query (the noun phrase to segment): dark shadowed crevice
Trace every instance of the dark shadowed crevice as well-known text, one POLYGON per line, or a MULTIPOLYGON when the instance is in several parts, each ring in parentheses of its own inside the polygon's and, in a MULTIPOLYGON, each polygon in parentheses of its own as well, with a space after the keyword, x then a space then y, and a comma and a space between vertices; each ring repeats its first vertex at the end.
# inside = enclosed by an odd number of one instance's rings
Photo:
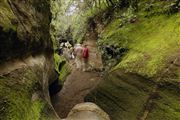
POLYGON ((62 85, 59 81, 58 74, 56 74, 56 78, 49 86, 49 91, 50 97, 51 97, 59 92, 60 92, 61 88, 62 90, 62 85))

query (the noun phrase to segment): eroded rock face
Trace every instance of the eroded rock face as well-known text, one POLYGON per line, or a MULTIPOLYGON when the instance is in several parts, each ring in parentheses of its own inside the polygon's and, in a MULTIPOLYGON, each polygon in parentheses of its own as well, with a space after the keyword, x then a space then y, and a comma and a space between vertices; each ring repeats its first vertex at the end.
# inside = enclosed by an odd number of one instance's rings
MULTIPOLYGON (((159 119, 168 120, 180 120, 180 81, 179 51, 179 23, 175 21, 179 18, 179 12, 173 15, 173 9, 180 9, 176 4, 180 2, 176 0, 174 1, 154 1, 150 4, 146 1, 138 1, 139 11, 132 14, 130 21, 124 24, 123 21, 127 21, 120 18, 117 19, 112 17, 113 20, 104 29, 99 35, 100 37, 98 41, 101 48, 107 45, 114 46, 121 50, 121 47, 124 52, 120 52, 120 59, 117 59, 118 65, 114 64, 113 56, 111 51, 107 60, 105 56, 105 62, 111 65, 116 65, 111 71, 106 73, 105 80, 90 94, 86 97, 86 101, 94 102, 109 114, 112 120, 161 120, 159 119), (149 10, 144 13, 144 9, 148 8, 149 10), (151 5, 150 9, 145 5, 151 5), (134 20, 134 15, 136 16, 136 20, 134 20), (171 14, 166 18, 167 14, 171 14), (154 9, 159 8, 161 9, 154 9), (128 51, 123 50, 124 49, 128 51)), ((120 15, 124 15, 123 11, 120 10, 120 15)), ((102 53, 104 56, 104 49, 102 49, 102 53)), ((119 14, 114 16, 119 16, 119 14)))
POLYGON ((12 120, 16 119, 19 120, 23 118, 24 120, 28 120, 32 119, 34 120, 45 119, 58 119, 58 118, 54 111, 52 106, 51 105, 48 90, 48 83, 54 73, 53 72, 53 61, 52 57, 50 56, 38 55, 40 56, 32 57, 28 57, 27 59, 21 60, 15 62, 16 66, 14 66, 14 61, 13 63, 7 62, 9 63, 4 63, 6 67, 0 68, 7 72, 1 72, 0 79, 0 106, 2 109, 0 110, 1 114, 0 115, 0 119, 7 120, 12 120))
POLYGON ((148 92, 152 89, 152 85, 153 83, 148 82, 148 80, 145 81, 145 79, 139 76, 138 76, 131 74, 125 74, 124 72, 120 71, 116 71, 115 73, 109 74, 105 77, 107 79, 101 83, 98 87, 98 88, 93 91, 87 98, 86 96, 86 101, 90 101, 94 102, 102 107, 110 116, 112 120, 135 120, 137 116, 139 113, 138 112, 142 110, 143 105, 148 97, 148 92))
POLYGON ((24 120, 55 119, 59 119, 55 113, 52 107, 50 102, 48 88, 48 84, 53 80, 54 72, 54 63, 52 53, 52 45, 49 31, 51 15, 50 10, 50 0, 1 0, 0 3, 0 119, 5 120, 24 120))
POLYGON ((71 111, 68 116, 65 120, 110 120, 109 116, 100 108, 96 105, 93 103, 83 103, 76 105, 71 111))
POLYGON ((29 55, 30 54, 34 54, 41 53, 48 50, 52 48, 51 39, 50 41, 49 27, 51 15, 50 10, 50 5, 49 0, 34 0, 26 1, 28 0, 23 1, 19 0, 2 0, 4 1, 0 1, 0 62, 14 58, 17 58, 29 55))
POLYGON ((104 81, 92 92, 86 97, 86 101, 89 101, 94 102, 98 105, 109 114, 112 120, 146 120, 144 119, 151 120, 156 120, 160 119, 167 120, 177 120, 180 118, 179 113, 179 106, 180 104, 179 99, 180 101, 179 84, 176 83, 178 82, 171 82, 166 80, 164 80, 168 78, 166 77, 160 82, 155 82, 158 80, 155 78, 152 80, 141 76, 134 73, 126 72, 123 71, 125 70, 117 70, 115 71, 110 73, 105 77, 105 81, 104 81))

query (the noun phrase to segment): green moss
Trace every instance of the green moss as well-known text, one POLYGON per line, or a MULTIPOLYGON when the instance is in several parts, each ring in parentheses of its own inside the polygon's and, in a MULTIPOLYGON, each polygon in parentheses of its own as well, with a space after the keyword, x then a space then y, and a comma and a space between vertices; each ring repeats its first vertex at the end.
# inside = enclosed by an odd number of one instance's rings
POLYGON ((55 70, 58 72, 59 76, 59 80, 64 81, 68 75, 69 75, 71 70, 70 71, 70 66, 69 65, 64 57, 59 55, 55 53, 54 55, 55 65, 55 70))
POLYGON ((54 55, 55 66, 55 70, 59 73, 60 73, 59 68, 59 67, 61 63, 66 61, 65 58, 61 56, 56 53, 54 55))
POLYGON ((13 13, 11 9, 10 8, 9 3, 8 5, 7 0, 4 0, 0 2, 0 26, 3 26, 4 31, 11 29, 16 30, 16 26, 12 24, 12 20, 15 20, 16 18, 13 13))
POLYGON ((70 66, 67 64, 66 64, 61 68, 59 78, 61 81, 65 81, 67 76, 70 74, 71 70, 70 71, 70 66))
POLYGON ((159 90, 160 99, 155 101, 154 102, 153 111, 151 112, 150 113, 147 119, 148 120, 157 120, 161 119, 166 120, 179 120, 180 118, 180 103, 179 99, 180 97, 177 92, 177 89, 172 88, 168 89, 167 88, 164 90, 159 90))
POLYGON ((108 45, 114 45, 120 47, 124 47, 126 48, 128 44, 128 37, 124 36, 120 31, 119 27, 122 23, 122 21, 120 20, 115 20, 109 24, 105 29, 103 33, 101 35, 102 38, 98 42, 99 45, 105 45, 103 44, 108 45))
MULTIPOLYGON (((140 114, 144 108, 146 102, 149 98, 149 94, 150 94, 154 87, 154 83, 150 80, 144 78, 140 76, 135 74, 127 73, 121 71, 117 71, 115 72, 109 73, 105 80, 89 95, 86 97, 86 101, 92 101, 99 105, 104 110, 110 115, 112 120, 134 120, 138 118, 141 114, 140 114)), ((150 107, 149 105, 150 110, 148 115, 147 120, 161 120, 159 119, 168 120, 179 120, 180 118, 180 97, 179 90, 178 86, 174 85, 167 83, 169 84, 163 84, 158 90, 156 96, 152 97, 152 103, 150 107)))
POLYGON ((152 85, 148 80, 142 78, 142 77, 130 74, 124 73, 120 71, 116 71, 116 73, 109 73, 104 82, 99 85, 97 89, 94 90, 88 97, 89 101, 92 101, 98 104, 104 110, 110 115, 112 120, 134 120, 142 109, 145 102, 148 97, 148 91, 151 91, 152 87, 153 83, 152 85))
POLYGON ((176 66, 169 69, 168 73, 161 78, 161 82, 166 82, 167 84, 157 83, 152 80, 158 80, 156 76, 160 76, 163 71, 170 66, 170 60, 172 60, 179 50, 180 40, 180 28, 179 30, 180 13, 178 13, 171 15, 167 12, 166 14, 167 9, 171 9, 169 6, 172 3, 169 1, 155 0, 149 1, 144 0, 140 0, 140 7, 138 13, 132 13, 136 16, 135 22, 127 21, 127 17, 129 20, 129 15, 127 15, 127 8, 117 13, 111 22, 111 23, 106 26, 101 34, 98 42, 100 46, 112 45, 119 48, 125 48, 128 50, 120 60, 118 65, 113 68, 111 73, 105 79, 87 98, 87 100, 95 102, 99 105, 111 116, 113 120, 134 120, 141 116, 141 112, 144 111, 145 105, 147 108, 152 107, 148 115, 147 120, 178 120, 180 119, 179 84, 179 71, 175 71, 180 68, 176 66), (153 102, 152 106, 148 104, 147 107, 145 102, 149 101, 149 94, 151 94, 154 88, 158 84, 158 88, 156 92, 157 96, 150 96, 153 102), (144 10, 147 6, 145 5, 150 5, 153 4, 153 8, 149 10, 144 10), (117 74, 111 74, 117 71, 117 74), (120 70, 124 71, 122 74, 120 70), (168 8, 164 8, 168 6, 168 8))
POLYGON ((180 83, 180 68, 177 72, 177 78, 179 79, 175 80, 179 83, 180 83))
POLYGON ((38 69, 35 73, 33 70, 28 69, 24 69, 21 71, 16 71, 11 74, 8 74, 8 76, 0 78, 0 98, 2 98, 0 103, 0 107, 1 105, 3 109, 1 109, 1 114, 0 118, 2 119, 9 120, 19 120, 23 118, 25 120, 39 120, 41 116, 41 112, 42 112, 46 103, 40 98, 36 100, 32 101, 31 98, 33 93, 38 90, 41 90, 39 83, 39 78, 40 72, 38 72, 38 69))
POLYGON ((151 77, 155 75, 164 68, 166 64, 167 58, 171 56, 171 54, 176 52, 179 48, 179 31, 178 22, 180 17, 180 13, 172 16, 168 16, 168 17, 163 15, 159 16, 155 16, 151 18, 145 19, 147 18, 140 17, 137 23, 131 24, 127 24, 122 27, 117 28, 121 24, 121 20, 116 19, 109 25, 105 29, 105 31, 101 34, 102 38, 100 41, 101 45, 107 44, 111 44, 116 45, 120 47, 124 47, 129 49, 128 53, 125 56, 115 68, 116 69, 122 68, 127 70, 130 71, 139 73, 139 74, 151 77))
POLYGON ((140 0, 139 2, 139 6, 141 13, 142 13, 149 17, 152 16, 162 15, 163 14, 170 15, 175 13, 179 11, 177 10, 179 6, 177 0, 166 1, 158 0, 153 1, 153 0, 147 2, 146 0, 140 0))

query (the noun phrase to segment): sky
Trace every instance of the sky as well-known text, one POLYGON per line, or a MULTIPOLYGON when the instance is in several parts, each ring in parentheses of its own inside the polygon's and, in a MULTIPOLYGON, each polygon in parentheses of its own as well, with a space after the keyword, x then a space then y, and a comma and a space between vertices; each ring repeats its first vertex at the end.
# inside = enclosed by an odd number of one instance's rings
MULTIPOLYGON (((77 5, 78 7, 78 4, 75 0, 73 3, 69 8, 66 14, 68 16, 74 15, 73 14, 77 9, 78 11, 77 5)), ((85 1, 84 0, 80 0, 81 3, 85 1)))
POLYGON ((75 12, 77 8, 75 5, 71 5, 68 11, 67 12, 68 17, 69 16, 73 15, 74 11, 75 12))

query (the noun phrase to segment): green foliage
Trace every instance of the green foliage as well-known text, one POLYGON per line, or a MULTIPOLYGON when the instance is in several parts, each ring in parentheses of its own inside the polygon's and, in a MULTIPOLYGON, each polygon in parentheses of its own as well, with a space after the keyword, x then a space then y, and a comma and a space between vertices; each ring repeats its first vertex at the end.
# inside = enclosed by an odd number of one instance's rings
MULTIPOLYGON (((119 64, 112 69, 105 81, 100 84, 91 94, 88 99, 92 100, 99 105, 112 116, 112 120, 132 120, 137 119, 143 109, 144 102, 148 100, 149 92, 153 91, 154 85, 153 84, 157 81, 156 77, 161 75, 161 73, 165 70, 171 65, 170 62, 178 52, 180 48, 179 46, 180 44, 180 28, 179 30, 180 13, 172 12, 174 5, 175 1, 151 0, 148 1, 144 0, 140 0, 139 5, 139 11, 135 12, 132 8, 127 9, 127 8, 117 12, 111 23, 106 26, 101 34, 98 42, 101 47, 109 45, 113 45, 119 48, 124 48, 128 49, 128 50, 119 62, 119 64), (130 20, 135 17, 135 21, 130 23, 130 20), (132 100, 136 102, 135 105, 132 100), (148 78, 154 78, 152 79, 146 79, 148 78), (149 6, 146 10, 144 9, 149 6)), ((158 120, 162 119, 167 120, 180 120, 179 97, 179 70, 177 71, 173 69, 168 71, 173 74, 165 76, 162 81, 168 84, 159 83, 163 86, 158 87, 157 94, 158 92, 158 98, 151 98, 153 102, 152 109, 148 115, 147 120, 158 120)), ((179 69, 178 67, 175 68, 179 69)))
POLYGON ((73 38, 75 42, 80 43, 81 43, 83 38, 86 33, 87 27, 87 22, 88 18, 84 16, 83 17, 79 16, 78 15, 75 19, 74 23, 71 25, 73 31, 72 32, 73 38))
POLYGON ((131 5, 127 10, 127 12, 124 12, 121 17, 122 17, 121 20, 123 23, 123 24, 127 22, 131 22, 131 20, 136 18, 138 16, 136 16, 133 8, 132 7, 131 5))
POLYGON ((54 50, 55 49, 57 49, 59 45, 59 39, 62 38, 60 37, 64 35, 67 29, 68 29, 71 22, 69 20, 71 19, 66 15, 66 11, 70 3, 68 3, 72 0, 65 1, 59 0, 55 0, 57 1, 51 1, 51 10, 52 14, 51 29, 51 37, 53 41, 54 50))
POLYGON ((66 62, 65 58, 61 56, 56 53, 54 53, 54 57, 55 65, 55 69, 59 74, 59 67, 62 62, 66 62))
POLYGON ((73 33, 73 38, 76 42, 81 43, 87 31, 87 29, 89 25, 88 26, 88 21, 89 19, 94 17, 97 14, 103 11, 108 8, 104 2, 101 3, 104 3, 100 5, 102 6, 96 7, 97 6, 92 6, 84 10, 79 13, 74 15, 73 18, 73 22, 72 20, 73 24, 71 26, 73 30, 72 35, 73 33))
POLYGON ((63 83, 66 79, 66 78, 70 73, 71 72, 70 67, 68 64, 65 64, 65 66, 64 64, 59 72, 59 81, 60 79, 63 83))
POLYGON ((104 32, 100 35, 100 39, 99 39, 98 43, 100 46, 107 45, 114 45, 120 47, 127 47, 128 43, 128 37, 122 35, 121 32, 118 32, 122 29, 119 29, 119 28, 122 23, 122 21, 120 20, 115 20, 112 22, 106 27, 104 32), (118 37, 121 36, 123 37, 118 37))
POLYGON ((59 76, 59 80, 64 81, 68 75, 69 75, 71 70, 70 69, 70 65, 69 67, 68 63, 65 62, 67 62, 65 58, 64 57, 59 55, 55 53, 54 55, 55 65, 55 70, 58 72, 59 76))
POLYGON ((179 14, 177 14, 170 17, 167 17, 163 15, 150 18, 146 19, 148 18, 139 17, 138 21, 142 21, 140 22, 128 24, 122 26, 122 19, 116 19, 110 24, 106 27, 104 31, 101 35, 101 40, 100 38, 99 44, 103 46, 104 45, 111 44, 121 47, 129 49, 129 51, 122 60, 115 68, 115 69, 122 68, 128 70, 126 71, 136 72, 142 75, 148 76, 151 77, 153 76, 162 70, 166 65, 167 58, 173 53, 175 53, 179 48, 179 33, 178 22, 179 14))
MULTIPOLYGON (((82 42, 83 39, 87 31, 88 26, 88 20, 99 14, 103 14, 103 11, 105 11, 111 8, 112 9, 118 8, 119 10, 119 5, 124 7, 130 5, 131 5, 132 1, 115 0, 94 0, 91 5, 91 6, 85 9, 81 9, 81 11, 76 14, 74 14, 73 19, 73 24, 71 26, 73 30, 73 36, 74 40, 78 42, 78 43, 82 42)), ((128 19, 126 20, 128 21, 135 17, 133 13, 134 13, 134 9, 133 7, 129 7, 128 12, 124 14, 124 18, 128 19)), ((87 4, 86 2, 83 4, 87 4)), ((113 14, 113 13, 114 12, 110 13, 113 14)))

